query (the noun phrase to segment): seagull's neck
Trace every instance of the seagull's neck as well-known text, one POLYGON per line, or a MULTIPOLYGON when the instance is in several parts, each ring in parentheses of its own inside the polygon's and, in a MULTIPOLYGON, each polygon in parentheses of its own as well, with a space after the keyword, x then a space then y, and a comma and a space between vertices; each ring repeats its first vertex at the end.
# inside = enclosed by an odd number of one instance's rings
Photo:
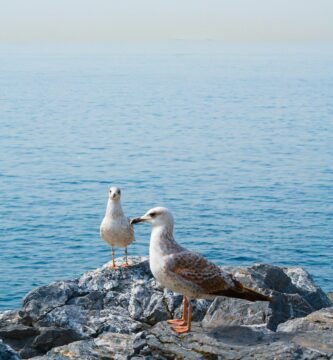
POLYGON ((110 200, 109 198, 107 205, 105 216, 108 217, 112 217, 123 216, 123 211, 121 205, 120 200, 110 200))
POLYGON ((181 247, 178 245, 173 236, 173 225, 163 225, 161 226, 153 226, 152 230, 150 242, 150 250, 149 250, 151 258, 157 256, 162 256, 174 253, 180 251, 181 247))

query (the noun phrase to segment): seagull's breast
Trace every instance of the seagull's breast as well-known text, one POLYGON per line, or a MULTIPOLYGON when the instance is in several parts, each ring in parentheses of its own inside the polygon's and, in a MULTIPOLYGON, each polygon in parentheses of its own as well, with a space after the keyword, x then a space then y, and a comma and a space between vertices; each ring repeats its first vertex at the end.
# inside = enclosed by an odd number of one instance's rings
POLYGON ((103 220, 100 227, 100 234, 102 239, 111 245, 119 247, 124 247, 133 242, 134 240, 134 232, 132 227, 129 223, 127 217, 121 217, 111 218, 106 216, 103 220))
POLYGON ((161 247, 158 241, 153 241, 150 245, 150 249, 149 253, 150 255, 150 268, 152 273, 154 277, 160 285, 172 291, 183 294, 184 290, 183 284, 179 281, 179 277, 174 273, 170 270, 168 265, 170 254, 166 251, 169 247, 164 244, 161 247))
POLYGON ((175 286, 175 281, 174 283, 172 274, 170 274, 166 265, 166 261, 164 256, 162 255, 158 256, 150 255, 150 268, 153 275, 156 280, 164 287, 169 289, 170 290, 176 291, 175 286))
POLYGON ((150 257, 150 267, 154 277, 160 285, 176 293, 186 295, 190 298, 194 292, 197 292, 197 289, 189 288, 187 282, 181 281, 181 278, 176 274, 170 270, 168 264, 168 260, 169 256, 165 256, 161 255, 162 256, 154 256, 150 257))

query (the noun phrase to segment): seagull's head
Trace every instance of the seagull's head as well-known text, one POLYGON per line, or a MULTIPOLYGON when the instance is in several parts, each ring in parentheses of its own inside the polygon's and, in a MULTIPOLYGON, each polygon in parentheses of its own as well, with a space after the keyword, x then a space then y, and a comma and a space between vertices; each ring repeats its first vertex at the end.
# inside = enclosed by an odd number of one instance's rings
POLYGON ((111 201, 120 200, 121 195, 121 191, 120 188, 116 187, 110 187, 109 192, 109 198, 111 201))
POLYGON ((147 211, 143 216, 132 219, 130 220, 131 224, 136 224, 142 222, 150 223, 153 226, 169 226, 173 227, 174 221, 172 214, 167 208, 161 207, 156 207, 147 211))

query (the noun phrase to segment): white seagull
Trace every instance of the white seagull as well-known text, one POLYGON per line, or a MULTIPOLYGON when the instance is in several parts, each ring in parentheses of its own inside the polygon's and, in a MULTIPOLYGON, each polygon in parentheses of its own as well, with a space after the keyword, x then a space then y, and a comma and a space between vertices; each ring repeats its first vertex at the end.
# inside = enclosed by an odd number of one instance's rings
POLYGON ((223 296, 244 299, 251 301, 271 301, 270 297, 259 293, 251 289, 245 287, 237 280, 233 276, 207 260, 199 254, 190 251, 179 245, 175 240, 173 236, 174 219, 171 213, 167 208, 161 207, 156 207, 148 211, 145 215, 131 220, 131 224, 135 224, 141 222, 149 222, 152 226, 149 254, 150 262, 150 268, 155 278, 162 286, 171 290, 184 296, 183 303, 183 314, 181 319, 177 320, 168 320, 174 330, 178 333, 185 333, 191 330, 192 311, 191 300, 199 298, 211 299, 217 296, 223 296))
POLYGON ((122 266, 128 266, 127 251, 127 246, 135 241, 133 226, 130 224, 130 220, 124 214, 122 209, 120 200, 121 196, 121 190, 116 187, 111 187, 109 190, 109 196, 106 209, 106 212, 100 226, 100 237, 112 247, 112 263, 111 267, 114 268, 116 267, 114 257, 114 247, 125 248, 125 264, 122 266))

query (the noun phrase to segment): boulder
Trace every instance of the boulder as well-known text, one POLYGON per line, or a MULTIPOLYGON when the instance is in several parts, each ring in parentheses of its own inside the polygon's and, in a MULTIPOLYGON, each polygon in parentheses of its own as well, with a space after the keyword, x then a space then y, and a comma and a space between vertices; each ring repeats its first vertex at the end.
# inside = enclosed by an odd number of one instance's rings
POLYGON ((291 268, 282 268, 267 264, 258 264, 247 268, 229 267, 222 267, 227 271, 231 272, 240 281, 245 285, 260 292, 267 293, 267 291, 272 295, 273 299, 272 303, 262 302, 251 303, 244 300, 220 297, 216 298, 208 310, 203 321, 204 325, 217 326, 222 324, 227 325, 253 325, 264 323, 270 330, 276 330, 278 325, 290 319, 305 316, 318 309, 324 308, 332 305, 331 301, 328 297, 314 282, 308 272, 301 268, 289 267, 291 268))
POLYGON ((77 341, 65 346, 57 347, 47 353, 47 355, 43 356, 34 357, 33 360, 81 360, 85 359, 90 360, 123 360, 127 359, 134 354, 133 347, 133 335, 125 334, 104 333, 94 339, 77 341))
POLYGON ((310 274, 305 269, 298 267, 280 267, 268 264, 257 264, 252 266, 243 268, 235 267, 223 267, 233 273, 236 278, 249 287, 260 290, 265 289, 269 289, 274 294, 279 294, 292 295, 297 294, 315 310, 331 306, 332 302, 320 287, 316 285, 310 274))
MULTIPOLYGON (((17 352, 23 358, 58 359, 75 358, 79 359, 145 357, 155 347, 163 359, 174 356, 181 358, 183 349, 188 349, 185 343, 180 346, 176 344, 178 338, 163 322, 169 318, 180 317, 182 308, 182 297, 160 287, 151 274, 148 259, 139 257, 130 257, 130 267, 111 269, 108 263, 101 268, 84 273, 80 278, 73 280, 59 281, 35 289, 26 295, 21 310, 0 313, 0 338, 17 352), (120 350, 126 344, 127 351, 120 350)), ((249 357, 257 351, 265 356, 266 349, 261 339, 266 339, 273 353, 279 358, 278 344, 282 341, 284 348, 281 354, 294 354, 298 351, 308 355, 308 348, 294 340, 290 346, 281 340, 288 337, 279 325, 289 320, 304 318, 318 310, 332 305, 330 299, 314 282, 308 273, 300 268, 283 268, 266 264, 260 264, 248 267, 224 267, 244 284, 274 297, 272 302, 259 302, 253 303, 243 300, 219 297, 212 301, 201 299, 193 301, 193 318, 195 331, 184 338, 192 344, 188 353, 198 357, 199 346, 195 348, 194 341, 203 346, 203 354, 232 358, 249 350, 249 357), (243 348, 234 352, 226 348, 226 332, 236 337, 243 336, 253 345, 245 342, 243 348), (222 342, 216 351, 216 342, 222 342), (278 328, 278 336, 274 331, 278 328)), ((317 356, 316 350, 311 356, 317 356)), ((124 259, 117 259, 119 264, 124 259)), ((238 344, 232 343, 232 348, 238 344)))
POLYGON ((21 358, 11 347, 6 344, 0 339, 0 360, 20 360, 21 358))
POLYGON ((312 313, 305 317, 295 319, 287 321, 283 323, 278 326, 278 332, 301 332, 324 331, 331 331, 332 335, 332 342, 333 340, 333 307, 325 308, 318 311, 312 313))
POLYGON ((310 359, 329 359, 333 358, 332 333, 328 331, 316 334, 318 336, 315 340, 309 335, 301 333, 281 333, 273 332, 264 327, 231 325, 225 326, 219 326, 211 328, 205 328, 195 324, 191 333, 180 336, 174 333, 166 323, 162 322, 134 339, 133 348, 135 352, 134 355, 127 354, 134 359, 145 359, 154 354, 154 359, 180 359, 184 360, 207 359, 226 359, 231 360, 242 359, 279 360, 310 359))
POLYGON ((328 294, 327 292, 327 296, 332 303, 333 303, 333 292, 329 292, 328 294))

